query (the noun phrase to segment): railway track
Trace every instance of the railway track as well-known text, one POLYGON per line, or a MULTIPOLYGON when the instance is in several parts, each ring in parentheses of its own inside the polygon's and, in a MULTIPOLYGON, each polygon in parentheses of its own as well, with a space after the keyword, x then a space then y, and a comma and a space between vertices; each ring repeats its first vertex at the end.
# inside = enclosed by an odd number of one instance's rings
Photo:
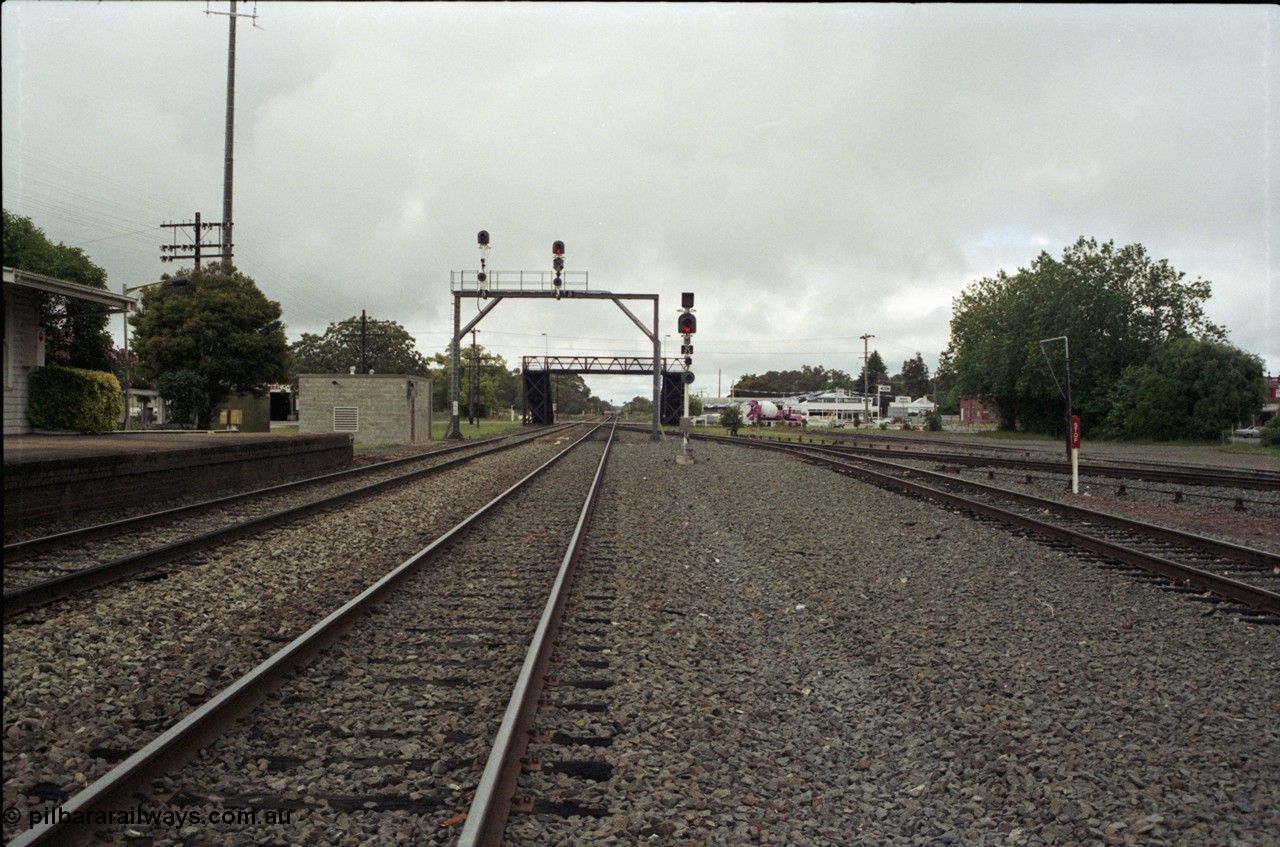
MULTIPOLYGON (((525 732, 536 706, 580 542, 603 474, 609 443, 589 432, 196 709, 60 807, 61 821, 42 822, 13 841, 12 845, 83 843, 94 836, 95 827, 74 824, 79 811, 130 807, 138 794, 149 797, 137 819, 160 821, 164 835, 175 817, 199 822, 204 831, 226 822, 242 835, 258 824, 268 828, 318 805, 340 813, 326 819, 337 837, 355 826, 370 837, 420 838, 419 843, 450 841, 465 818, 468 831, 501 833, 511 792, 503 790, 518 774, 525 732), (228 747, 230 763, 199 761, 177 776, 163 777, 264 702, 228 747), (315 776, 300 797, 264 791, 283 771, 310 766, 315 776), (499 722, 492 761, 476 786, 473 764, 481 760, 499 722), (405 814, 422 818, 421 827, 405 831, 405 814), (275 821, 253 816, 259 807, 273 810, 275 821), (534 635, 522 667, 519 660, 533 631, 534 635), (515 683, 505 715, 501 706, 515 683), (547 598, 539 619, 539 598, 547 598)), ((146 826, 133 820, 126 828, 127 837, 145 837, 146 826)))
MULTIPOLYGON (((861 479, 991 519, 1171 581, 1174 585, 1235 602, 1261 615, 1267 623, 1280 623, 1280 555, 1028 495, 946 474, 837 449, 750 439, 736 443, 791 453, 861 479)), ((732 444, 736 440, 711 436, 697 437, 732 444)))
MULTIPOLYGON (((934 509, 932 496, 894 497, 775 452, 742 462, 741 446, 703 446, 694 465, 677 468, 668 445, 653 445, 645 435, 622 439, 600 503, 589 515, 576 491, 604 465, 590 440, 490 511, 393 585, 371 576, 358 584, 384 591, 372 608, 350 609, 308 660, 299 639, 332 621, 336 611, 272 643, 271 654, 232 671, 206 664, 251 651, 249 640, 198 656, 191 676, 174 674, 169 685, 183 692, 205 680, 213 696, 190 698, 199 713, 235 689, 244 693, 197 753, 156 746, 195 715, 188 708, 162 717, 149 737, 92 726, 86 736, 120 760, 78 794, 44 800, 61 815, 113 807, 137 811, 132 819, 101 834, 134 843, 490 843, 499 831, 507 844, 694 842, 843 844, 853 832, 869 842, 1014 840, 1014 830, 1063 843, 1084 843, 1105 832, 1139 831, 1157 811, 1169 825, 1151 836, 1191 843, 1227 843, 1242 832, 1274 831, 1273 792, 1264 759, 1274 734, 1267 680, 1274 674, 1274 628, 1237 626, 1237 616, 1201 615, 1155 591, 1131 590, 1107 573, 1037 543, 934 509), (110 806, 102 782, 148 749, 155 757, 110 806), (251 695, 242 681, 280 657, 278 687, 251 695), (543 620, 559 617, 562 635, 551 648, 525 650, 543 620), (1080 817, 1050 806, 1082 771, 1077 802, 1092 804, 1080 817), (750 488, 760 469, 793 497, 767 501, 750 488), (1227 801, 1185 806, 1205 794, 1208 775, 1235 788, 1227 801), (1154 772, 1191 783, 1160 797, 1144 790, 1154 772), (529 701, 538 700, 534 734, 497 728, 507 714, 519 728, 529 701), (577 561, 564 549, 573 524, 586 541, 577 561), (558 612, 548 599, 553 581, 570 589, 558 612), (498 735, 510 738, 508 755, 488 759, 498 735), (1124 738, 1168 742, 1153 751, 1124 738), (531 682, 526 695, 512 693, 520 677, 531 682)), ((82 691, 86 717, 140 666, 164 662, 164 634, 82 691)), ((112 627, 165 616, 137 584, 129 596, 90 609, 112 627)), ((9 737, 39 759, 39 778, 63 782, 53 762, 66 754, 9 737)), ((409 487, 394 497, 414 524, 435 508, 409 487)), ((34 663, 59 644, 43 629, 22 630, 34 663)), ((316 588, 356 567, 337 559, 307 577, 316 588)), ((84 833, 68 822, 55 832, 13 843, 63 843, 84 833)), ((269 583, 241 614, 248 617, 282 601, 269 583)), ((67 604, 47 610, 58 631, 77 626, 67 604)), ((11 685, 6 659, 6 692, 48 688, 48 677, 11 685)), ((325 545, 321 516, 304 527, 325 545)), ((217 619, 218 597, 195 620, 217 619)), ((132 718, 128 689, 116 708, 132 718)), ((34 715, 50 735, 59 721, 34 715)))
POLYGON ((4 618, 68 597, 129 577, 147 573, 192 554, 347 503, 380 494, 476 460, 481 460, 542 438, 555 437, 565 430, 563 426, 521 437, 506 437, 449 447, 331 474, 17 542, 5 546, 4 618))
MULTIPOLYGON (((888 437, 876 441, 867 436, 842 438, 821 446, 851 455, 873 458, 897 457, 917 461, 959 465, 978 468, 997 467, 1032 473, 1070 474, 1070 467, 1064 459, 1031 458, 1032 451, 1006 447, 1006 452, 996 453, 984 446, 980 451, 940 449, 938 445, 923 446, 905 439, 888 437)), ((1280 472, 1240 469, 1222 469, 1188 466, 1170 467, 1142 461, 1108 462, 1083 461, 1079 465, 1080 476, 1155 482, 1189 486, 1218 487, 1280 493, 1280 472)), ((775 443, 798 443, 794 440, 749 434, 747 440, 775 443)), ((818 446, 818 440, 808 436, 810 445, 818 446)))

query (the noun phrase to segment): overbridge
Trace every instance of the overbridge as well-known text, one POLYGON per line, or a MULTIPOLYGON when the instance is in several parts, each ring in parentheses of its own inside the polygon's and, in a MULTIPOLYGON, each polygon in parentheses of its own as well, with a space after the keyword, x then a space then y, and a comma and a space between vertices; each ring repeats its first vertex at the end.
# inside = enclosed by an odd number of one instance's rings
MULTIPOLYGON (((522 358, 522 375, 525 403, 523 413, 524 424, 549 424, 554 422, 555 404, 551 376, 557 374, 648 374, 654 372, 655 361, 644 357, 576 355, 572 356, 527 356, 522 358)), ((679 426, 682 408, 684 385, 679 359, 659 359, 661 378, 659 402, 655 407, 657 426, 679 426)))

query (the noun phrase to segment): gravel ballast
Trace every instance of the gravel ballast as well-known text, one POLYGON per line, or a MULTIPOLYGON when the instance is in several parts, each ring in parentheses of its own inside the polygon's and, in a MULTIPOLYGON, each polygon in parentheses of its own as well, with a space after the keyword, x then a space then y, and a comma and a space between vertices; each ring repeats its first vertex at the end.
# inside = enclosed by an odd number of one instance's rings
MULTIPOLYGON (((554 801, 565 796, 607 811, 601 817, 515 816, 508 826, 508 844, 774 844, 775 845, 1280 845, 1280 627, 1246 624, 1225 607, 1193 601, 1094 562, 830 471, 759 450, 695 442, 693 465, 679 465, 677 441, 625 434, 608 468, 605 496, 618 506, 599 509, 584 558, 607 557, 608 585, 583 585, 585 594, 609 595, 607 634, 602 640, 613 685, 593 694, 607 704, 607 717, 584 718, 583 734, 613 733, 611 745, 594 752, 613 768, 604 782, 573 780, 563 774, 528 774, 521 788, 554 801)), ((50 640, 80 654, 6 656, 6 706, 18 706, 22 721, 5 720, 10 740, 36 752, 32 759, 7 748, 6 800, 46 773, 66 790, 103 765, 49 730, 94 726, 101 745, 116 721, 97 714, 78 722, 61 703, 53 714, 33 710, 40 695, 64 688, 90 702, 113 679, 152 678, 150 697, 164 701, 129 715, 172 718, 197 681, 184 676, 212 648, 175 629, 176 612, 152 619, 135 651, 113 658, 93 645, 124 637, 90 634, 50 640), (182 660, 146 652, 157 645, 188 654, 182 660)), ((225 594, 200 594, 208 580, 234 572, 216 557, 187 597, 217 596, 202 636, 226 638, 239 617, 251 633, 231 639, 242 667, 324 609, 293 588, 288 603, 247 593, 229 605, 225 594)), ((238 565, 255 572, 285 555, 298 564, 311 546, 334 543, 314 529, 238 565)), ((434 510, 445 511, 441 500, 405 501, 406 515, 386 507, 366 532, 387 533, 388 522, 403 523, 411 536, 434 510)), ((122 601, 98 601, 94 617, 108 634, 126 625, 138 605, 122 601)), ((313 819, 330 809, 307 809, 307 827, 326 833, 314 843, 369 844, 354 827, 348 838, 313 819)), ((249 831, 193 834, 193 841, 251 844, 262 834, 249 831)), ((351 516, 340 531, 359 544, 351 516)))
POLYGON ((1280 633, 995 528, 780 457, 708 444, 694 445, 695 465, 677 466, 674 442, 654 446, 629 437, 611 464, 611 492, 633 498, 613 532, 618 561, 610 713, 623 729, 605 755, 614 768, 612 781, 580 794, 609 808, 599 820, 516 819, 508 830, 514 843, 878 845, 1280 844, 1280 633))

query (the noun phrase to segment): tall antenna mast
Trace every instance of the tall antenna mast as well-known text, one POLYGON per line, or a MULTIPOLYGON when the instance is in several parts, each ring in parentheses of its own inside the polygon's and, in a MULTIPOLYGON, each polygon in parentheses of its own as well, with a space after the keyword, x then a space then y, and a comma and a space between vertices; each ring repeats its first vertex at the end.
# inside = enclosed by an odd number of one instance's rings
POLYGON ((256 0, 252 14, 237 14, 237 0, 230 0, 230 9, 229 13, 215 12, 206 7, 206 14, 226 14, 229 18, 229 36, 227 82, 223 204, 222 227, 223 257, 229 264, 233 259, 233 220, 232 213, 235 79, 236 19, 241 16, 252 19, 256 29, 256 0))

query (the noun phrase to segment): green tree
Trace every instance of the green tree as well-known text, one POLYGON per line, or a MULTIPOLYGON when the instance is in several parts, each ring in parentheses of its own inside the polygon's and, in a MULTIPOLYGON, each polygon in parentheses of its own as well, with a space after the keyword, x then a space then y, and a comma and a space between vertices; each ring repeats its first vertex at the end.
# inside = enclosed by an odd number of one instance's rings
POLYGON ((279 304, 266 298, 252 279, 240 273, 228 262, 214 262, 201 269, 182 273, 191 281, 182 287, 158 286, 143 290, 142 311, 129 319, 134 331, 133 345, 143 377, 158 381, 164 375, 186 371, 197 375, 204 389, 196 416, 197 427, 207 428, 215 407, 234 394, 247 393, 261 398, 270 384, 291 381, 292 366, 279 304))
POLYGON ((632 418, 651 419, 653 411, 653 404, 651 398, 636 396, 631 400, 624 404, 622 411, 623 417, 632 418))
POLYGON ((208 406, 208 396, 204 379, 196 371, 184 370, 162 374, 157 383, 161 397, 168 403, 171 419, 176 423, 183 425, 198 425, 201 410, 208 406))
POLYGON ((940 355, 938 367, 934 375, 936 384, 934 400, 938 405, 939 413, 945 415, 959 415, 959 407, 960 395, 957 385, 957 378, 950 353, 946 351, 940 355))
POLYGON ((720 426, 734 432, 743 425, 743 416, 740 406, 735 404, 727 407, 720 411, 720 426))
POLYGON ((861 371, 855 379, 855 390, 861 393, 864 385, 870 393, 875 394, 877 384, 891 384, 888 369, 878 351, 872 350, 868 356, 861 371))
POLYGON ((416 340, 396 321, 354 316, 330 325, 322 335, 303 333, 298 341, 289 346, 297 373, 346 373, 353 367, 357 373, 401 374, 425 377, 431 375, 431 363, 416 350, 416 340))
POLYGON ((591 415, 599 413, 603 401, 593 395, 580 374, 553 374, 552 379, 552 394, 558 415, 591 415))
POLYGON ((930 394, 931 380, 929 369, 923 361, 922 354, 917 352, 914 358, 904 361, 900 375, 901 386, 903 393, 913 398, 917 398, 930 394))
POLYGON ((1261 359, 1224 343, 1180 337, 1157 350, 1145 364, 1129 366, 1116 382, 1112 390, 1110 411, 1102 428, 1105 435, 1133 439, 1171 440, 1176 439, 1212 440, 1223 430, 1253 419, 1265 403, 1265 381, 1261 359))
MULTIPOLYGON (((46 363, 90 370, 111 371, 111 338, 107 328, 108 318, 101 305, 43 292, 39 295, 39 321, 45 332, 46 363)), ((43 231, 28 218, 14 215, 3 210, 3 260, 5 266, 46 275, 100 289, 107 289, 107 271, 93 263, 81 249, 52 243, 43 231)))
MULTIPOLYGON (((473 363, 478 362, 479 370, 476 375, 475 414, 484 417, 490 416, 495 406, 521 407, 523 402, 522 381, 518 371, 509 369, 504 358, 489 352, 481 345, 476 346, 474 353, 470 345, 459 345, 459 392, 460 414, 466 414, 473 372, 473 363)), ((433 383, 433 408, 440 413, 450 410, 449 398, 451 373, 450 354, 448 350, 433 356, 428 364, 433 383)))
POLYGON ((1262 427, 1260 435, 1260 445, 1271 447, 1280 446, 1280 415, 1275 415, 1262 427))
POLYGON ((976 281, 954 303, 949 351, 962 395, 983 397, 998 408, 1004 428, 1063 433, 1066 425, 1061 390, 1065 367, 1063 344, 1040 346, 1042 340, 1066 337, 1069 343, 1073 403, 1087 429, 1100 423, 1108 414, 1112 386, 1128 366, 1142 364, 1161 346, 1182 336, 1221 341, 1226 333, 1206 319, 1202 304, 1210 296, 1210 283, 1199 279, 1190 283, 1165 260, 1153 261, 1139 243, 1118 248, 1082 237, 1057 260, 1043 251, 1028 268, 976 281))
POLYGON ((828 369, 822 366, 803 365, 799 370, 778 371, 772 370, 759 375, 753 374, 742 375, 734 385, 734 391, 758 394, 800 394, 837 388, 852 389, 854 384, 850 376, 846 373, 837 369, 828 369))

